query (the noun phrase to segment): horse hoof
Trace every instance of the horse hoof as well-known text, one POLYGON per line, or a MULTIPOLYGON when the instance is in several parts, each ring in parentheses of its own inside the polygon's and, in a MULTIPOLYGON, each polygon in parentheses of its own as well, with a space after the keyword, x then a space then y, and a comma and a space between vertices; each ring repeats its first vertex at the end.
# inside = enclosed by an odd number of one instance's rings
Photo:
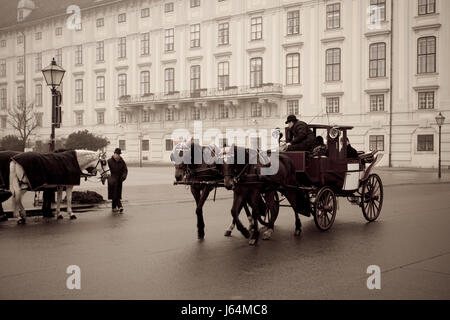
POLYGON ((250 239, 249 242, 250 247, 251 246, 255 246, 257 243, 257 239, 250 239))
POLYGON ((273 230, 271 229, 267 229, 263 234, 263 240, 268 240, 270 239, 273 232, 273 230))
POLYGON ((63 219, 63 216, 62 215, 58 215, 57 218, 59 220, 63 219))
POLYGON ((302 231, 301 229, 299 230, 295 230, 294 236, 295 235, 296 236, 300 236, 302 231))
POLYGON ((250 232, 246 229, 243 230, 245 231, 242 231, 243 236, 247 239, 251 238, 250 237, 250 232))
POLYGON ((20 225, 22 225, 26 224, 26 220, 22 218, 21 218, 16 222, 20 225))
POLYGON ((228 230, 227 230, 224 235, 226 237, 231 237, 232 232, 228 230))
POLYGON ((205 236, 205 233, 203 231, 199 231, 198 234, 198 238, 199 240, 203 240, 205 236))
POLYGON ((70 218, 72 220, 74 220, 78 218, 74 215, 71 215, 70 218))

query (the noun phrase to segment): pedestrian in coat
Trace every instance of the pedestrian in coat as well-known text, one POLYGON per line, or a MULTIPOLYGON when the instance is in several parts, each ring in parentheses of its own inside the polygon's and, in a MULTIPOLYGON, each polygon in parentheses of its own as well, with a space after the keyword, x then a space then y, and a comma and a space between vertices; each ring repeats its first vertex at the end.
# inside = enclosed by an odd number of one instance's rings
POLYGON ((111 174, 108 178, 108 199, 112 200, 112 208, 113 212, 120 211, 118 212, 123 213, 123 207, 121 202, 122 190, 122 186, 123 182, 127 177, 128 170, 125 162, 121 156, 121 148, 116 148, 112 157, 108 160, 108 164, 111 174))

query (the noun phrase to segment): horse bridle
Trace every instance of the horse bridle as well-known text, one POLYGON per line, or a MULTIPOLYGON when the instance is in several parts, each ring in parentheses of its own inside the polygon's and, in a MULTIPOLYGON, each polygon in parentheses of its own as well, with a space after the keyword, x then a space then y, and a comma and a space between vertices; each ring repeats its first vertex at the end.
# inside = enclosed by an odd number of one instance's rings
POLYGON ((106 161, 104 158, 100 157, 97 162, 92 171, 93 173, 82 173, 81 176, 85 178, 86 181, 88 177, 93 177, 97 175, 97 168, 100 163, 102 171, 101 174, 101 179, 103 179, 106 174, 110 171, 110 169, 106 170, 105 171, 104 166, 106 166, 106 161))

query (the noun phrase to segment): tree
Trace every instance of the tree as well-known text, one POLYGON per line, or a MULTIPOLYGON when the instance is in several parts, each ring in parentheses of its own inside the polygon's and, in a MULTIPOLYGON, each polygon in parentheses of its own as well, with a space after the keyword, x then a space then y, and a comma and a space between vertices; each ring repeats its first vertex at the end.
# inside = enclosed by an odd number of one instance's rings
POLYGON ((73 133, 69 135, 65 144, 65 149, 85 149, 95 151, 105 148, 110 142, 105 138, 91 134, 88 130, 84 130, 73 133))
POLYGON ((0 140, 1 151, 2 150, 17 151, 22 152, 24 151, 23 144, 23 143, 17 136, 13 135, 8 135, 4 137, 0 140))
POLYGON ((30 136, 33 132, 40 124, 38 121, 34 112, 34 103, 27 105, 25 103, 21 103, 16 106, 10 107, 8 110, 9 117, 8 118, 8 122, 18 133, 19 139, 22 144, 22 152, 27 145, 30 136))

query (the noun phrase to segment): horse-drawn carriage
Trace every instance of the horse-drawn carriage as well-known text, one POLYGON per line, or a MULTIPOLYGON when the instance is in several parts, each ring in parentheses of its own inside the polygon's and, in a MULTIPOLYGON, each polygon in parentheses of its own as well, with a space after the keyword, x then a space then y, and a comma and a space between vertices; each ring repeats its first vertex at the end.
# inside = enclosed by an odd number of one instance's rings
POLYGON ((352 204, 359 205, 366 220, 370 222, 375 221, 381 212, 383 201, 383 187, 380 177, 372 172, 373 167, 383 157, 375 151, 368 153, 358 152, 357 157, 349 157, 347 148, 348 144, 347 131, 353 128, 348 126, 309 125, 317 138, 319 130, 326 132, 326 152, 316 154, 300 151, 284 152, 283 154, 291 159, 295 167, 297 185, 287 187, 297 190, 306 196, 307 210, 313 215, 316 226, 321 230, 328 230, 334 223, 337 207, 337 197, 346 197, 352 204))

